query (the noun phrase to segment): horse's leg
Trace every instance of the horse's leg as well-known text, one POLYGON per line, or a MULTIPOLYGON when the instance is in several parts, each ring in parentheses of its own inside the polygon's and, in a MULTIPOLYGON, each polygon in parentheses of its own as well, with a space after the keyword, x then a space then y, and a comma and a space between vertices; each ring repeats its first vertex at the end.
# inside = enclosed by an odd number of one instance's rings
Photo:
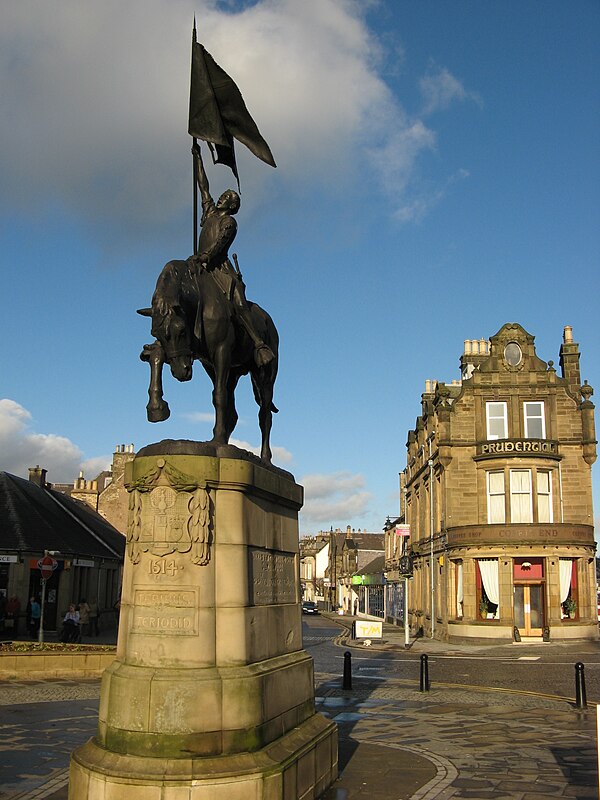
POLYGON ((162 369, 165 362, 165 357, 163 349, 159 342, 155 341, 152 345, 144 345, 143 351, 140 355, 140 359, 149 363, 151 372, 150 383, 148 392, 149 396, 149 401, 147 405, 147 417, 150 422, 159 422, 168 419, 170 415, 170 410, 168 404, 163 398, 162 373, 162 369))
POLYGON ((222 343, 215 352, 213 358, 213 365, 214 371, 212 400, 215 411, 215 423, 212 442, 218 444, 228 444, 228 420, 231 412, 228 401, 228 386, 230 374, 231 347, 226 343, 222 343))
POLYGON ((268 463, 271 463, 272 455, 270 444, 270 435, 272 424, 272 419, 274 376, 270 364, 265 367, 259 369, 253 377, 255 392, 259 405, 259 425, 262 437, 261 448, 261 459, 268 463))
POLYGON ((227 409, 226 430, 227 439, 228 441, 237 424, 238 416, 235 404, 235 390, 239 380, 240 375, 232 370, 230 373, 227 388, 227 409))

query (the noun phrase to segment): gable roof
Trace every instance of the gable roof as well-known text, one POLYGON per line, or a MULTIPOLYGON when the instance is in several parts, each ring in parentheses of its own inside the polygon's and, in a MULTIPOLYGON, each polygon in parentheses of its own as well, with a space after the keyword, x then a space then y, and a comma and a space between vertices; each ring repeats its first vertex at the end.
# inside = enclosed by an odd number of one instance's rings
POLYGON ((115 560, 124 558, 125 538, 109 523, 86 504, 49 488, 42 488, 31 482, 5 472, 0 472, 0 547, 1 551, 40 552, 47 550, 56 550, 63 556, 85 556, 115 560))
POLYGON ((384 555, 380 555, 370 561, 358 570, 355 574, 362 574, 377 575, 383 573, 385 566, 385 559, 384 555))
POLYGON ((350 538, 347 539, 348 545, 351 549, 364 550, 377 552, 378 551, 384 551, 385 547, 385 537, 383 533, 353 533, 350 538))

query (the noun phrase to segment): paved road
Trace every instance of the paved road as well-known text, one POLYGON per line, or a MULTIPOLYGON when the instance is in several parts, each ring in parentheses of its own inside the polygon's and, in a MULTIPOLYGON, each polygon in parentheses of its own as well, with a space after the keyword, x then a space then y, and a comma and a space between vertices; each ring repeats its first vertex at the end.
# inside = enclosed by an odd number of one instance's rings
MULTIPOLYGON (((577 712, 569 702, 519 693, 517 688, 573 697, 573 653, 555 646, 550 649, 501 647, 472 652, 448 649, 429 653, 432 692, 418 692, 420 656, 418 649, 382 652, 353 648, 354 682, 352 693, 341 690, 344 647, 337 646, 342 629, 326 617, 304 618, 304 646, 314 658, 318 708, 339 724, 341 777, 325 800, 395 800, 461 797, 536 800, 553 797, 597 798, 596 723, 594 708, 577 712), (513 692, 485 692, 472 686, 505 686, 513 692), (461 684, 464 688, 446 688, 445 684, 461 684)), ((71 750, 95 733, 100 681, 3 683, 0 689, 0 800, 65 800, 67 772, 71 750)), ((577 655, 586 665, 588 700, 600 701, 597 678, 600 661, 597 645, 585 645, 577 655)))
MULTIPOLYGON (((419 684, 421 654, 427 652, 431 685, 450 684, 533 692, 570 698, 575 698, 575 664, 580 661, 583 665, 588 702, 600 703, 600 644, 595 642, 581 644, 576 646, 559 644, 474 646, 470 645, 454 646, 420 640, 405 652, 400 646, 385 652, 370 650, 355 642, 352 651, 353 673, 360 676, 368 676, 381 681, 403 679, 419 684)), ((305 616, 305 647, 315 660, 315 670, 342 675, 344 649, 334 646, 334 640, 345 629, 325 616, 313 617, 305 616)), ((397 632, 398 642, 403 641, 402 634, 397 632)))

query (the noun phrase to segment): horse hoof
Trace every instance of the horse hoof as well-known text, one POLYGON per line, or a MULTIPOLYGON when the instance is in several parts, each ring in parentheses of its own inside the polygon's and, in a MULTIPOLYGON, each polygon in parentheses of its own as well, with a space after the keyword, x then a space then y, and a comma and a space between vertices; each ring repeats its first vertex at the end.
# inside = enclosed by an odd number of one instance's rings
POLYGON ((147 417, 149 422, 159 422, 164 421, 169 418, 170 414, 170 410, 168 405, 165 401, 157 406, 153 407, 147 405, 147 417))

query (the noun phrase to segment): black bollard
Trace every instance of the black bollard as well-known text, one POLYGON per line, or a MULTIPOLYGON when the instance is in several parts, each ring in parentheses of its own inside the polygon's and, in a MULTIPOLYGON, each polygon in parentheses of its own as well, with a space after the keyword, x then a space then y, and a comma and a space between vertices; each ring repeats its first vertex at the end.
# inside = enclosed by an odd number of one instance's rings
POLYGON ((584 664, 580 662, 575 663, 576 683, 576 708, 586 708, 587 706, 584 669, 584 664))
POLYGON ((429 691, 430 687, 429 681, 428 664, 428 657, 426 654, 422 654, 420 658, 421 665, 420 672, 420 691, 422 692, 429 691))
POLYGON ((350 651, 346 651, 344 654, 343 683, 342 688, 344 690, 352 690, 352 674, 351 659, 351 655, 350 651))

